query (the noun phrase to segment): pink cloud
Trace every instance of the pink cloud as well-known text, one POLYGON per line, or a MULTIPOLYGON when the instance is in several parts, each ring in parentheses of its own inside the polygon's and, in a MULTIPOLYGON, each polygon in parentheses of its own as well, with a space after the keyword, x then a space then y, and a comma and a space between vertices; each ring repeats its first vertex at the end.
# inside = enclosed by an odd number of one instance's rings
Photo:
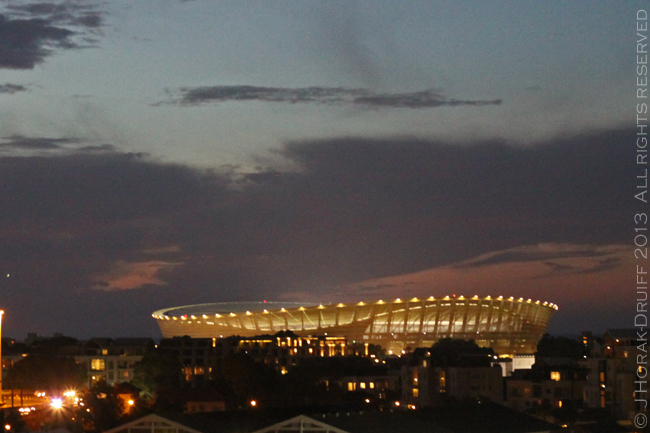
POLYGON ((121 260, 114 263, 112 269, 105 273, 94 277, 98 284, 93 288, 107 291, 118 290, 127 290, 140 288, 147 285, 157 285, 162 286, 167 284, 160 276, 161 272, 169 271, 183 263, 177 262, 154 261, 138 262, 128 262, 121 260))

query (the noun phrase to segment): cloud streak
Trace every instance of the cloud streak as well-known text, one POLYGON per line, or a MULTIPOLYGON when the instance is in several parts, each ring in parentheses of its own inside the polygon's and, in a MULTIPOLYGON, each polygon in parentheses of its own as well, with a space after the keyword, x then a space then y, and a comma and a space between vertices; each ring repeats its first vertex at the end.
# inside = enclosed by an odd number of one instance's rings
MULTIPOLYGON (((470 269, 483 267, 506 263, 515 263, 532 262, 548 260, 544 263, 553 268, 559 270, 568 270, 564 264, 555 268, 555 263, 549 260, 554 260, 572 258, 591 258, 606 257, 616 253, 620 253, 620 249, 613 251, 595 246, 566 246, 549 244, 545 245, 540 245, 519 247, 502 251, 497 251, 478 257, 474 259, 453 265, 452 267, 458 269, 470 269)), ((601 264, 614 264, 606 258, 601 264)))
POLYGON ((167 104, 175 104, 187 106, 215 103, 254 101, 293 104, 316 104, 357 106, 367 108, 409 108, 413 109, 434 108, 446 106, 475 106, 498 105, 502 103, 501 99, 489 100, 461 100, 448 98, 438 91, 430 89, 416 92, 396 93, 380 93, 361 88, 325 87, 285 88, 239 85, 231 86, 185 87, 174 90, 168 90, 171 99, 156 105, 167 104))
POLYGON ((5 149, 42 150, 62 150, 67 148, 67 145, 75 145, 81 143, 81 140, 74 138, 62 138, 40 137, 28 137, 20 135, 14 135, 7 137, 2 137, 0 144, 0 150, 5 149))
POLYGON ((72 1, 54 2, 42 2, 22 4, 10 4, 6 6, 7 11, 14 16, 18 18, 32 19, 36 18, 60 25, 73 26, 78 26, 90 28, 100 28, 103 24, 102 12, 99 9, 99 4, 91 2, 76 2, 72 1))
POLYGON ((21 135, 14 135, 0 138, 0 152, 4 152, 6 155, 23 156, 27 156, 28 154, 42 156, 50 155, 51 156, 68 154, 71 155, 113 153, 120 153, 119 147, 109 144, 88 144, 88 142, 82 139, 73 137, 29 137, 21 135))
POLYGON ((1 85, 0 86, 0 94, 14 94, 19 92, 23 92, 28 90, 26 86, 8 83, 7 84, 1 85))

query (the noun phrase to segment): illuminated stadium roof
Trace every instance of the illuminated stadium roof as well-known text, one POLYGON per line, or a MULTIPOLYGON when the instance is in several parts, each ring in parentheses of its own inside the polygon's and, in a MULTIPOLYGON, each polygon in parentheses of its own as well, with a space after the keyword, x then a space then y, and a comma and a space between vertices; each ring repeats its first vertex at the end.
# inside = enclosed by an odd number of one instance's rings
POLYGON ((318 305, 278 302, 214 303, 162 309, 153 313, 153 317, 157 320, 164 338, 187 335, 196 338, 217 338, 235 335, 249 337, 289 330, 299 335, 319 335, 342 336, 352 341, 376 344, 391 350, 401 350, 407 347, 428 347, 443 337, 474 339, 480 346, 491 347, 501 355, 510 355, 535 352, 537 344, 546 330, 550 318, 557 308, 554 304, 521 298, 444 296, 440 298, 379 300, 355 303, 318 305))
POLYGON ((266 309, 278 310, 282 308, 289 309, 298 308, 302 306, 310 306, 310 304, 291 302, 225 302, 221 303, 216 303, 198 304, 186 306, 170 308, 165 314, 169 313, 174 316, 192 315, 215 314, 244 313, 247 311, 256 311, 266 309))

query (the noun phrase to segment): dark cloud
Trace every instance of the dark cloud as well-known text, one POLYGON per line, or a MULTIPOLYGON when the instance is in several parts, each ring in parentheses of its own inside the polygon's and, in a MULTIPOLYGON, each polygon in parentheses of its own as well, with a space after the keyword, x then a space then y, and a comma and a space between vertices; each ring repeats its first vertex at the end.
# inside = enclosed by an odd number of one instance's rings
POLYGON ((82 152, 116 152, 120 150, 115 146, 110 144, 101 144, 103 145, 89 146, 83 146, 78 148, 77 151, 82 152))
POLYGON ((622 265, 621 259, 614 257, 602 260, 595 266, 591 268, 581 270, 577 273, 585 274, 598 273, 603 272, 607 270, 613 269, 622 265))
POLYGON ((470 106, 497 105, 501 104, 502 100, 463 100, 449 99, 439 92, 432 90, 404 93, 380 93, 358 88, 328 87, 284 88, 242 85, 238 86, 184 87, 174 91, 168 91, 173 98, 165 103, 173 103, 183 105, 197 105, 207 103, 217 103, 235 101, 256 101, 286 103, 290 104, 305 103, 359 106, 369 108, 391 107, 396 108, 431 108, 445 106, 470 106))
POLYGON ((162 165, 148 162, 146 155, 114 152, 82 152, 44 157, 10 157, 0 158, 0 164, 3 173, 0 192, 5 205, 0 213, 0 219, 18 224, 28 224, 49 221, 54 229, 61 227, 67 230, 80 223, 78 230, 82 231, 96 224, 118 224, 122 221, 163 214, 168 210, 177 210, 176 206, 190 206, 190 200, 205 204, 205 199, 198 200, 197 194, 210 186, 210 179, 208 175, 200 182, 200 174, 189 168, 175 165, 162 165))
POLYGON ((548 266, 551 270, 550 269, 550 273, 555 274, 564 274, 570 272, 574 272, 576 268, 575 266, 567 265, 554 262, 544 262, 544 265, 548 266))
POLYGON ((624 265, 619 257, 610 257, 596 262, 587 267, 583 266, 578 266, 554 262, 552 261, 542 262, 551 269, 548 274, 543 275, 537 278, 545 278, 554 277, 558 275, 590 274, 601 273, 624 265))
POLYGON ((63 48, 67 49, 76 47, 71 38, 75 33, 67 29, 53 26, 46 21, 39 19, 24 20, 20 19, 10 19, 0 14, 0 38, 3 42, 0 46, 0 68, 19 69, 32 69, 35 65, 44 61, 45 57, 51 54, 54 49, 63 48))
POLYGON ((51 151, 51 153, 60 155, 67 153, 75 154, 92 153, 109 153, 120 152, 119 148, 110 144, 90 145, 84 140, 78 138, 68 137, 61 137, 57 138, 49 137, 27 137, 20 134, 11 136, 0 138, 0 151, 12 152, 29 150, 34 151, 51 151))
POLYGON ((449 99, 432 90, 426 90, 418 92, 395 94, 378 94, 354 98, 353 103, 359 105, 371 107, 386 107, 409 108, 431 108, 443 106, 473 106, 498 105, 502 103, 501 99, 493 100, 461 100, 449 99))
POLYGON ((218 185, 217 177, 177 165, 164 165, 151 162, 143 155, 115 153, 84 153, 45 157, 0 157, 0 200, 3 204, 0 210, 0 269, 12 278, 3 282, 4 304, 15 311, 29 304, 29 311, 38 314, 20 325, 25 329, 37 329, 43 318, 53 316, 46 304, 60 304, 59 299, 87 298, 87 288, 97 287, 104 275, 115 277, 115 266, 129 268, 131 263, 143 263, 166 259, 171 253, 157 246, 166 247, 164 235, 159 246, 158 235, 175 226, 169 221, 180 211, 192 214, 198 209, 208 209, 219 201, 219 193, 226 188, 218 185), (147 260, 138 260, 145 255, 147 260))
POLYGON ((60 138, 38 137, 27 137, 20 135, 13 135, 15 136, 3 137, 1 140, 0 145, 0 149, 18 149, 41 150, 58 150, 65 149, 67 145, 80 143, 81 140, 74 138, 60 138))
POLYGON ((97 28, 102 26, 102 17, 97 13, 90 13, 82 16, 76 17, 75 23, 84 26, 93 28, 97 28))
POLYGON ((94 3, 85 4, 67 1, 58 3, 48 2, 21 4, 9 4, 4 6, 0 15, 0 68, 13 69, 32 69, 58 50, 81 48, 91 46, 96 42, 99 29, 102 25, 102 13, 94 3))
MULTIPOLYGON (((612 253, 609 251, 599 251, 598 246, 593 246, 570 250, 564 249, 552 251, 540 251, 539 249, 526 247, 497 252, 478 259, 457 264, 452 266, 454 269, 468 269, 477 268, 499 264, 510 263, 536 262, 551 259, 578 258, 606 256, 612 253)), ((564 269, 564 265, 560 265, 549 261, 544 263, 556 269, 564 269)))
POLYGON ((13 94, 19 92, 27 91, 28 90, 26 86, 7 83, 8 84, 0 85, 0 94, 2 93, 9 94, 13 94))
MULTIPOLYGON (((529 147, 518 147, 495 141, 461 145, 441 142, 399 138, 378 140, 346 138, 288 143, 280 153, 292 170, 262 169, 255 173, 240 173, 232 167, 205 171, 175 164, 163 164, 144 155, 124 154, 108 146, 101 152, 54 152, 54 156, 0 157, 0 274, 11 273, 11 279, 3 284, 4 309, 24 312, 7 326, 49 333, 59 323, 57 330, 78 335, 68 315, 88 316, 69 305, 50 308, 59 299, 73 299, 94 313, 90 322, 102 325, 87 332, 110 334, 155 332, 149 313, 156 308, 203 302, 291 298, 299 295, 316 299, 340 285, 454 264, 488 253, 543 243, 605 245, 629 242, 628 226, 621 223, 632 213, 634 184, 629 175, 634 158, 626 153, 624 143, 634 142, 634 131, 596 132, 529 147)), ((30 146, 68 146, 62 143, 15 137, 14 142, 30 146)), ((606 266, 618 265, 595 251, 586 252, 606 266)), ((536 255, 535 260, 558 263, 558 255, 536 255)), ((521 255, 500 256, 492 261, 529 260, 521 255)), ((562 292, 553 301, 562 305, 562 292)))

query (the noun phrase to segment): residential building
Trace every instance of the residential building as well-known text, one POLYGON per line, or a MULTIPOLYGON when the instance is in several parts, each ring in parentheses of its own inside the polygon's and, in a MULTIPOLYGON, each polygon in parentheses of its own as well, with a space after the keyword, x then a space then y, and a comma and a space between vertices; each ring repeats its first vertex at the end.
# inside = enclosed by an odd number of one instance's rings
POLYGON ((583 407, 583 389, 586 383, 587 370, 576 361, 566 358, 545 358, 537 361, 532 369, 515 370, 511 376, 506 379, 506 403, 511 408, 522 411, 535 407, 559 408, 568 406, 578 408, 583 407))
POLYGON ((388 374, 384 375, 362 376, 347 376, 335 381, 344 389, 350 391, 362 392, 375 400, 387 400, 391 395, 395 395, 398 391, 400 378, 398 374, 388 374))
POLYGON ((152 350, 155 346, 154 340, 147 338, 119 338, 115 339, 105 338, 95 338, 81 343, 77 346, 66 348, 67 355, 73 355, 77 363, 84 365, 87 373, 87 386, 90 387, 99 382, 104 381, 111 386, 124 382, 130 382, 133 378, 135 365, 140 361, 147 350, 152 350))
POLYGON ((500 403, 503 399, 503 386, 502 369, 500 365, 491 366, 488 358, 483 359, 472 356, 459 358, 457 362, 451 365, 434 365, 431 360, 426 350, 416 350, 411 360, 402 367, 402 398, 405 405, 428 406, 433 404, 440 398, 452 397, 458 399, 466 399, 489 400, 500 403))
POLYGON ((642 408, 635 399, 646 399, 647 383, 640 392, 635 387, 638 369, 637 356, 641 354, 636 345, 643 343, 639 338, 636 329, 610 329, 605 332, 600 342, 593 342, 592 357, 585 359, 580 363, 588 370, 584 392, 585 406, 593 408, 604 408, 619 420, 631 420, 642 408))
POLYGON ((346 354, 347 342, 345 338, 329 336, 299 337, 291 333, 281 332, 273 336, 262 336, 250 338, 244 338, 235 336, 227 338, 202 338, 176 337, 162 340, 159 347, 162 352, 170 353, 182 362, 185 380, 194 386, 199 383, 211 379, 213 370, 218 360, 232 354, 244 353, 259 362, 272 367, 280 372, 285 373, 303 360, 309 358, 322 357, 341 356, 346 354))

